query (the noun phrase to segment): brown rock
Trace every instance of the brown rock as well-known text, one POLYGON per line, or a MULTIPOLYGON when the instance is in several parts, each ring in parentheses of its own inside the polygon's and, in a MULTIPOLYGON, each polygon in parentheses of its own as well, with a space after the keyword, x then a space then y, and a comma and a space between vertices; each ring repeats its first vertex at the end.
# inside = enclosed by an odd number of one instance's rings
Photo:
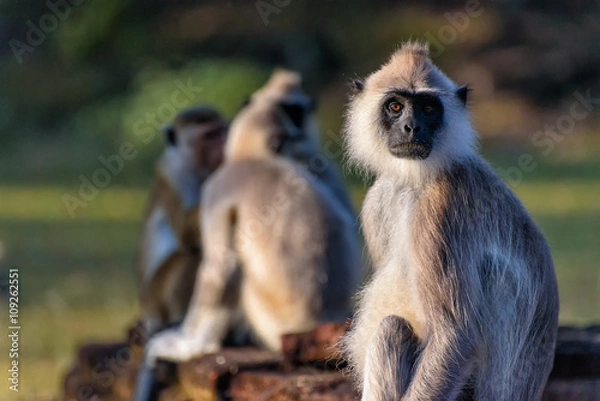
POLYGON ((280 368, 282 359, 279 354, 255 348, 226 348, 216 354, 207 355, 179 365, 178 372, 179 381, 184 394, 194 401, 208 401, 217 400, 218 394, 224 393, 229 387, 231 377, 243 371, 254 370, 270 370, 280 368))
POLYGON ((545 389, 542 397, 542 401, 600 401, 600 379, 592 380, 582 380, 574 379, 572 380, 550 380, 545 389))
POLYGON ((172 386, 162 391, 158 397, 158 401, 191 401, 191 398, 187 397, 180 386, 172 386))
POLYGON ((286 366, 290 367, 305 363, 310 363, 328 361, 334 364, 341 359, 341 354, 338 344, 342 337, 348 330, 350 322, 345 323, 328 323, 320 326, 308 332, 295 334, 287 334, 282 336, 282 351, 286 366))
POLYGON ((585 379, 600 379, 600 326, 594 326, 584 329, 568 327, 560 327, 559 332, 553 369, 551 375, 551 379, 566 379, 570 378, 585 379))
POLYGON ((231 382, 230 393, 232 401, 250 401, 259 400, 282 401, 356 401, 358 396, 349 382, 341 372, 323 371, 313 368, 305 367, 289 373, 266 371, 254 371, 242 373, 233 378, 231 382))
POLYGON ((96 396, 104 400, 130 400, 133 394, 138 366, 141 358, 141 353, 136 351, 128 343, 110 343, 106 344, 92 343, 80 347, 74 365, 67 374, 64 384, 64 399, 69 401, 82 400, 89 400, 96 396))

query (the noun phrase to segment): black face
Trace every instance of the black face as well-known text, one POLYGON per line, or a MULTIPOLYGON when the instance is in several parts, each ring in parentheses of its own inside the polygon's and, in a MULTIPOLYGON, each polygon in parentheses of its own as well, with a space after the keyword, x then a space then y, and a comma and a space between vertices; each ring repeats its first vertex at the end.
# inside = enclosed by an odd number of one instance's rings
MULTIPOLYGON (((178 144, 177 132, 184 127, 191 125, 206 126, 224 121, 221 116, 214 108, 203 106, 195 106, 184 110, 177 115, 174 123, 164 127, 163 132, 167 146, 177 146, 178 144)), ((215 129, 214 132, 207 133, 205 136, 212 136, 216 137, 222 134, 223 129, 215 129)))
POLYGON ((281 110, 280 118, 287 120, 287 123, 281 121, 279 130, 275 131, 269 139, 269 145, 275 153, 282 153, 285 145, 303 139, 305 135, 304 129, 305 127, 305 120, 309 113, 313 110, 314 104, 312 101, 304 102, 293 102, 283 101, 278 104, 280 112, 281 110))
POLYGON ((395 157, 413 159, 424 159, 428 157, 432 149, 435 137, 443 122, 444 110, 443 105, 439 98, 434 94, 403 91, 390 91, 382 104, 382 123, 387 132, 387 138, 389 150, 395 157))

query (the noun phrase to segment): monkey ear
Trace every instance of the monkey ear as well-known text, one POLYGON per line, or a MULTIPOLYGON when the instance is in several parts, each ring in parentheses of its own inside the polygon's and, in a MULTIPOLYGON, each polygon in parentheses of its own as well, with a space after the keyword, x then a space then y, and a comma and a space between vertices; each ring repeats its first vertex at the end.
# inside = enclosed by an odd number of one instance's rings
POLYGON ((166 144, 169 146, 176 146, 176 133, 173 125, 168 125, 163 128, 163 133, 165 140, 166 144))
POLYGON ((456 94, 459 99, 461 100, 462 104, 466 106, 466 105, 468 98, 468 92, 471 90, 466 86, 462 86, 456 90, 456 94))
POLYGON ((356 94, 360 92, 364 89, 364 83, 360 80, 356 79, 358 80, 353 80, 351 83, 351 89, 353 94, 356 94))

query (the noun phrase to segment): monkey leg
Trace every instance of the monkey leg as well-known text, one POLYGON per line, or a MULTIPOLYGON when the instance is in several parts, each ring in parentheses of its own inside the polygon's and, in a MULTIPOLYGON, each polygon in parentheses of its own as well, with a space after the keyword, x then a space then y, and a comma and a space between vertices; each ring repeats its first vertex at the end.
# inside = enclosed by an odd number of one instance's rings
POLYGON ((211 353, 219 350, 235 317, 239 296, 240 269, 234 251, 231 246, 231 220, 226 210, 213 210, 203 221, 203 231, 212 233, 209 240, 203 236, 204 259, 196 276, 193 294, 187 313, 181 327, 168 330, 159 333, 149 341, 147 348, 147 362, 152 365, 158 358, 176 361, 185 361, 202 354, 211 353))
POLYGON ((152 334, 170 325, 183 319, 187 310, 193 290, 193 286, 199 259, 197 254, 178 252, 172 254, 157 271, 150 284, 146 286, 141 297, 143 320, 147 333, 152 334))
POLYGON ((177 253, 174 258, 173 263, 174 267, 165 281, 163 294, 165 302, 168 324, 180 321, 185 317, 193 292, 195 279, 199 261, 198 254, 186 253, 177 253))
POLYGON ((414 370, 414 366, 419 353, 419 341, 408 322, 400 317, 391 315, 384 318, 368 346, 363 384, 363 401, 395 401, 400 400, 410 385, 414 370))

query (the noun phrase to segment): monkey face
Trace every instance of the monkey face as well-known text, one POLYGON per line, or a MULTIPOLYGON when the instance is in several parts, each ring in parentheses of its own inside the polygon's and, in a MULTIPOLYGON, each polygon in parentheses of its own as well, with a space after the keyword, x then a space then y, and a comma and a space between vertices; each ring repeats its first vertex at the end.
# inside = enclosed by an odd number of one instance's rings
POLYGON ((395 157, 411 159, 425 159, 430 155, 436 135, 443 123, 444 109, 442 102, 435 94, 430 93, 402 91, 391 91, 384 98, 381 111, 381 119, 389 150, 395 157))
POLYGON ((213 109, 204 107, 197 107, 186 110, 179 115, 173 124, 164 129, 167 146, 177 152, 182 160, 202 174, 214 171, 223 162, 227 127, 226 121, 213 109))
POLYGON ((277 113, 280 120, 280 129, 274 131, 269 140, 269 145, 274 152, 283 155, 294 158, 308 138, 306 128, 310 121, 308 121, 314 110, 314 103, 311 99, 305 98, 292 100, 287 100, 276 103, 277 113))
POLYGON ((209 124, 199 125, 192 126, 189 138, 190 142, 190 146, 193 151, 195 163, 198 169, 209 172, 213 172, 222 162, 224 157, 224 148, 226 139, 227 127, 225 121, 217 121, 209 124))

